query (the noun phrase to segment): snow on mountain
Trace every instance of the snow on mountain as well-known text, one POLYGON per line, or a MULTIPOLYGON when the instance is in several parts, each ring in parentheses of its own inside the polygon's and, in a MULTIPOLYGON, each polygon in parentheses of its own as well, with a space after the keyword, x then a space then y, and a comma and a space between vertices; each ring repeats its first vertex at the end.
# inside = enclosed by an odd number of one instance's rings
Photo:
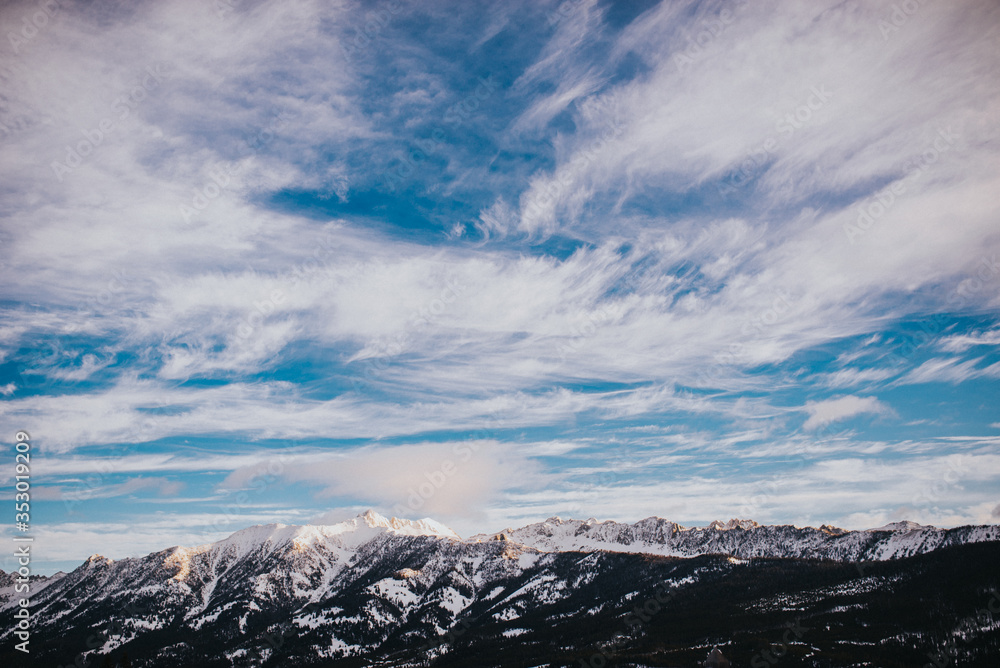
POLYGON ((905 520, 890 523, 878 528, 872 529, 869 531, 908 531, 934 528, 911 521, 905 520))
POLYGON ((390 519, 383 516, 372 510, 368 510, 367 512, 338 526, 358 524, 363 520, 370 527, 383 527, 397 535, 415 535, 434 536, 442 538, 449 538, 460 540, 459 535, 449 528, 442 524, 429 518, 418 520, 399 519, 394 517, 390 519))
MULTIPOLYGON (((436 521, 389 518, 370 511, 333 525, 300 526, 276 524, 249 527, 216 542, 194 547, 174 547, 137 558, 113 560, 95 554, 69 574, 39 579, 32 593, 38 637, 60 638, 85 661, 128 645, 148 633, 161 633, 172 641, 158 650, 156 666, 185 661, 197 647, 212 647, 220 661, 260 664, 293 628, 297 653, 334 660, 378 652, 390 642, 409 651, 429 638, 440 638, 471 618, 499 625, 504 638, 522 633, 525 616, 560 605, 564 615, 590 615, 606 606, 623 604, 636 595, 632 574, 648 567, 650 582, 684 588, 724 576, 730 569, 745 568, 749 557, 798 557, 843 561, 888 561, 953 545, 1000 540, 1000 528, 994 525, 946 530, 899 522, 865 532, 763 525, 744 519, 712 523, 706 528, 687 528, 655 516, 632 524, 553 518, 520 528, 465 539, 436 521), (649 558, 644 555, 695 558, 676 561, 649 558), (110 625, 103 636, 90 631, 110 625)), ((13 614, 12 576, 0 572, 0 616, 13 614)), ((14 624, 0 630, 0 642, 9 637, 14 624)))
MULTIPOLYGON (((824 525, 820 528, 786 526, 763 526, 751 520, 732 519, 727 522, 715 521, 705 528, 688 528, 661 518, 651 517, 632 524, 594 520, 569 520, 553 517, 544 521, 500 533, 505 539, 546 552, 580 551, 587 552, 601 550, 683 557, 717 553, 739 558, 772 557, 820 558, 841 561, 884 560, 920 554, 951 545, 1000 540, 1000 527, 992 525, 945 530, 910 522, 897 522, 874 530, 846 531, 824 525)), ((466 542, 475 542, 490 538, 490 533, 469 537, 466 542)))
POLYGON ((236 532, 222 541, 193 548, 176 548, 188 554, 195 554, 206 550, 217 549, 230 552, 235 555, 242 555, 266 545, 274 550, 290 542, 300 547, 325 542, 342 547, 351 547, 361 545, 380 535, 387 534, 402 536, 425 536, 460 540, 459 535, 449 528, 429 518, 418 520, 387 518, 372 510, 368 511, 354 518, 332 525, 295 525, 273 524, 252 526, 236 532))
MULTIPOLYGON (((329 640, 315 652, 344 657, 379 646, 394 631, 411 622, 430 630, 445 630, 472 603, 479 588, 522 575, 527 567, 543 568, 531 548, 498 542, 474 546, 464 545, 453 531, 434 521, 389 519, 370 511, 348 521, 328 526, 290 526, 277 524, 249 527, 217 542, 192 548, 174 547, 139 558, 112 560, 95 554, 67 576, 33 594, 40 634, 58 635, 68 621, 86 628, 115 615, 117 632, 99 647, 88 648, 84 656, 114 651, 146 631, 181 628, 185 633, 219 632, 231 637, 248 635, 247 643, 269 631, 277 611, 293 625, 318 636, 338 638, 333 652, 329 640), (339 600, 331 609, 329 600, 339 600)), ((9 599, 0 610, 10 609, 15 603, 9 599)), ((525 593, 518 600, 542 596, 525 593)), ((554 588, 565 591, 565 581, 554 588)), ((0 631, 0 639, 11 631, 0 631)))

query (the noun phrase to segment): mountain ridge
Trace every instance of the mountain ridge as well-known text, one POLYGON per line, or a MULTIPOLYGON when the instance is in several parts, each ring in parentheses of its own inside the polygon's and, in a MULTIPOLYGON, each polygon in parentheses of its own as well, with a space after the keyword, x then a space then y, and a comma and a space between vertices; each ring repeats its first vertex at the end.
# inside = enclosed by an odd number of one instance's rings
MULTIPOLYGON (((587 626, 596 639, 616 628, 631 628, 630 608, 651 600, 697 608, 701 591, 714 598, 720 588, 735 596, 762 577, 769 584, 745 602, 787 617, 789 596, 823 602, 880 590, 898 596, 910 577, 943 561, 953 570, 966 553, 988 563, 1000 548, 1000 527, 916 528, 909 524, 842 534, 822 529, 759 525, 748 521, 717 522, 706 527, 686 528, 657 517, 630 524, 553 518, 498 534, 480 534, 464 539, 434 520, 400 520, 369 512, 333 525, 259 525, 242 529, 219 541, 190 548, 175 546, 140 557, 112 560, 95 554, 67 575, 32 580, 33 637, 44 641, 43 657, 61 665, 80 664, 127 650, 136 666, 173 665, 199 659, 198 665, 286 665, 291 656, 300 665, 370 665, 369 659, 394 655, 410 658, 379 665, 420 666, 447 659, 463 642, 456 637, 467 632, 488 644, 519 637, 587 626), (795 574, 798 589, 785 594, 769 592, 795 574), (918 558, 916 571, 891 564, 918 558)), ((11 623, 17 602, 5 588, 0 617, 11 623)), ((969 586, 977 597, 987 581, 982 574, 969 586)), ((564 647, 575 630, 564 640, 546 640, 546 647, 564 647)), ((0 642, 8 637, 16 622, 0 627, 0 642)), ((456 665, 476 665, 474 649, 456 665)))
MULTIPOLYGON (((430 517, 415 520, 384 516, 370 509, 352 518, 333 524, 294 524, 272 523, 245 527, 220 540, 190 547, 174 546, 166 549, 192 554, 220 545, 240 545, 264 542, 278 546, 289 541, 305 544, 334 536, 351 537, 350 544, 358 544, 382 533, 400 536, 425 536, 472 543, 495 539, 500 536, 509 541, 532 547, 542 552, 608 550, 685 557, 719 552, 698 551, 698 545, 725 549, 739 543, 741 539, 713 540, 714 532, 760 532, 776 539, 782 533, 808 539, 811 552, 800 554, 776 554, 758 546, 759 555, 747 550, 729 556, 791 556, 811 558, 824 558, 819 540, 869 537, 884 534, 910 536, 906 541, 892 541, 895 551, 876 551, 869 554, 834 552, 842 560, 869 558, 876 560, 921 553, 951 544, 1000 540, 1000 525, 966 525, 945 529, 904 520, 869 529, 847 530, 824 524, 818 528, 788 524, 764 525, 750 519, 714 520, 704 527, 684 526, 657 516, 651 516, 630 524, 613 520, 575 520, 552 516, 545 520, 497 532, 475 534, 463 539, 458 533, 430 517), (560 528, 572 528, 573 541, 564 529, 562 542, 551 540, 560 528), (674 536, 692 536, 694 540, 678 542, 656 541, 674 536)), ((87 559, 107 559, 96 553, 87 559)))
MULTIPOLYGON (((947 546, 1000 540, 1000 525, 970 525, 944 529, 907 522, 899 522, 873 529, 850 531, 822 525, 820 529, 790 525, 761 525, 751 520, 714 521, 706 527, 686 527, 658 517, 650 517, 631 524, 592 520, 565 520, 553 517, 544 521, 504 531, 505 539, 544 551, 584 551, 605 550, 679 557, 690 557, 705 554, 725 554, 739 558, 773 557, 816 558, 843 561, 885 560, 924 553, 947 546)), ((480 534, 465 540, 485 540, 489 534, 480 534)))

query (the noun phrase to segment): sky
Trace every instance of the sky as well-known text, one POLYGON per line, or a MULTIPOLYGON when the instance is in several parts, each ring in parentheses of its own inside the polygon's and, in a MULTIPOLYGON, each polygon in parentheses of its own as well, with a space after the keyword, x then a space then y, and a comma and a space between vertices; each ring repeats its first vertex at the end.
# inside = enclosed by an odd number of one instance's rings
MULTIPOLYGON (((654 515, 691 527, 736 517, 766 523, 863 529, 905 519, 944 527, 1000 521, 1000 4, 989 2, 579 0, 487 2, 170 0, 135 2, 3 2, 0 17, 0 410, 7 453, 0 477, 13 497, 16 432, 29 433, 33 566, 41 572, 73 569, 93 553, 116 559, 213 541, 254 523, 334 523, 371 507, 384 515, 441 520, 464 536, 559 517, 631 522, 654 515)), ((0 526, 0 540, 18 534, 11 517, 0 526)))

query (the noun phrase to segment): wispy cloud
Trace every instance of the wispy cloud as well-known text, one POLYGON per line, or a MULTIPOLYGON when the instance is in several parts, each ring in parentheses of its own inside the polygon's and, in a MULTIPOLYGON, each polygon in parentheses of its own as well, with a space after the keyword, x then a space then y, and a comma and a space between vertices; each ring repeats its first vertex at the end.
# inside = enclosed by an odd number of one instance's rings
POLYGON ((960 360, 956 358, 934 358, 925 362, 908 373, 897 382, 901 384, 912 384, 938 382, 955 384, 977 378, 1000 378, 1000 362, 984 366, 979 366, 983 358, 960 360))
POLYGON ((184 483, 164 478, 154 478, 136 477, 119 484, 103 485, 96 489, 75 490, 59 486, 53 487, 46 486, 40 488, 36 493, 36 499, 43 500, 73 501, 82 496, 86 499, 102 499, 126 496, 139 491, 152 491, 162 497, 173 497, 184 488, 184 483))
MULTIPOLYGON (((458 448, 482 442, 478 455, 417 514, 439 513, 465 530, 555 511, 611 516, 724 514, 725 504, 698 491, 718 483, 734 495, 749 491, 726 477, 745 466, 762 480, 799 461, 815 483, 851 471, 863 477, 866 456, 920 467, 936 438, 970 438, 997 420, 983 382, 1000 377, 997 163, 1000 58, 991 38, 1000 7, 968 1, 928 4, 888 36, 878 26, 889 10, 881 3, 594 2, 503 3, 487 9, 457 2, 373 5, 353 1, 214 5, 168 0, 125 8, 64 3, 44 28, 0 54, 5 102, 0 114, 0 235, 4 299, 0 306, 0 416, 35 439, 57 540, 96 545, 71 512, 117 523, 116 499, 130 498, 204 522, 279 450, 285 467, 230 525, 279 517, 293 488, 309 490, 295 517, 306 519, 340 508, 397 505, 458 448), (59 501, 82 485, 90 492, 70 509, 59 501)), ((879 522, 909 506, 903 481, 872 495, 860 488, 810 501, 808 487, 775 501, 767 516, 791 522, 833 508, 822 521, 879 522)), ((926 521, 989 521, 990 502, 977 489, 917 510, 926 521)), ((15 26, 34 4, 13 1, 0 8, 0 25, 15 26)), ((152 531, 130 545, 140 550, 158 540, 152 531)), ((997 480, 995 461, 982 459, 981 471, 997 480)), ((163 524, 176 543, 191 531, 163 524)))
POLYGON ((1000 345, 1000 328, 979 332, 975 332, 965 335, 956 335, 947 337, 941 340, 938 344, 941 350, 954 353, 961 353, 975 346, 995 346, 1000 345))

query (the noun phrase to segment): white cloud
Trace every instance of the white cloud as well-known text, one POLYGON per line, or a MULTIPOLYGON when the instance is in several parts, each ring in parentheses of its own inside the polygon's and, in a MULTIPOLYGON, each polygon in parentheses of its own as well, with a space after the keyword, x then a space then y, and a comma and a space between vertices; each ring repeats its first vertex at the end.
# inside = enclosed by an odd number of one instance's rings
POLYGON ((5 159, 0 165, 11 188, 2 195, 4 209, 23 223, 7 229, 7 248, 36 270, 31 280, 14 271, 6 283, 10 296, 30 302, 44 297, 48 303, 78 305, 100 298, 115 274, 123 271, 133 282, 112 293, 119 307, 155 274, 183 277, 199 264, 218 266, 219 250, 225 248, 241 269, 246 263, 238 256, 266 238, 289 230, 270 216, 267 232, 261 214, 245 204, 247 195, 289 184, 323 188, 316 171, 297 167, 319 142, 336 143, 370 134, 369 123, 343 96, 353 83, 352 70, 319 26, 349 16, 344 5, 305 1, 242 10, 220 18, 212 5, 171 1, 138 7, 122 16, 106 15, 103 9, 66 9, 31 41, 4 86, 14 105, 9 113, 24 120, 19 131, 5 137, 5 159), (211 172, 237 162, 238 153, 250 151, 238 172, 189 224, 180 214, 180 204, 191 205, 195 189, 214 188, 211 172), (98 143, 69 174, 54 175, 51 163, 66 161, 66 146, 86 145, 86 133, 98 143), (294 120, 294 125, 274 126, 278 113, 294 120), (96 31, 111 49, 93 48, 96 31), (296 77, 287 77, 286 64, 297 61, 296 77), (99 131, 102 120, 112 125, 111 130, 99 131))
POLYGON ((57 500, 69 502, 120 497, 143 491, 152 491, 163 497, 175 497, 185 486, 183 482, 162 478, 135 477, 118 484, 105 484, 94 487, 87 485, 76 488, 60 486, 41 486, 36 491, 35 497, 39 500, 57 500))
MULTIPOLYGON (((813 309, 824 310, 835 319, 857 317, 859 295, 934 286, 976 272, 978 261, 1000 250, 994 231, 996 204, 984 195, 998 187, 991 165, 996 131, 986 120, 998 103, 998 91, 982 79, 997 66, 997 54, 976 37, 995 17, 996 7, 941 5, 924 8, 899 39, 884 40, 876 27, 886 10, 876 3, 826 3, 761 9, 754 5, 740 7, 731 23, 696 58, 690 68, 678 67, 677 55, 693 45, 684 39, 683 5, 664 2, 621 36, 619 54, 642 57, 652 71, 594 96, 608 102, 586 107, 599 113, 576 113, 577 133, 565 139, 553 171, 537 175, 520 200, 524 231, 604 236, 606 216, 583 216, 588 207, 602 212, 600 197, 625 201, 631 193, 653 188, 682 193, 733 174, 750 158, 750 175, 735 187, 739 195, 761 198, 792 212, 770 216, 774 232, 751 257, 768 270, 771 286, 801 286, 813 309), (872 181, 896 180, 903 190, 884 217, 855 244, 843 228, 855 224, 859 208, 875 200, 865 194, 822 212, 809 208, 808 199, 866 188, 872 181), (957 43, 982 45, 946 61, 930 55, 957 43), (809 118, 796 129, 781 119, 804 108, 809 118), (748 157, 771 140, 775 142, 763 158, 748 157), (621 132, 600 140, 607 127, 621 127, 621 132), (888 95, 883 84, 888 78, 898 83, 888 95), (958 212, 960 223, 941 233, 958 212), (932 153, 933 164, 921 162, 932 153)), ((611 211, 621 226, 664 225, 667 221, 631 219, 611 211)), ((988 303, 996 291, 984 290, 962 302, 988 303)), ((935 293, 939 306, 950 293, 944 288, 935 293)))
POLYGON ((736 477, 706 475, 674 478, 654 484, 605 484, 555 488, 511 494, 489 512, 491 530, 533 522, 553 515, 582 518, 581 513, 602 518, 633 522, 653 514, 689 526, 707 525, 712 519, 749 518, 762 523, 813 526, 828 523, 850 529, 866 529, 903 519, 944 527, 990 522, 989 509, 1000 470, 1000 458, 989 449, 977 453, 922 456, 909 459, 808 459, 767 476, 743 475, 736 477), (667 497, 662 493, 665 487, 671 490, 667 497))
MULTIPOLYGON (((459 516, 469 519, 476 509, 487 507, 503 492, 513 487, 537 485, 537 467, 519 450, 502 443, 485 441, 467 441, 440 444, 429 443, 400 446, 373 446, 354 449, 287 463, 277 475, 286 482, 301 483, 319 488, 319 497, 356 499, 360 503, 388 509, 395 515, 405 517, 429 515, 446 519, 459 516)), ((253 468, 237 470, 222 483, 223 487, 239 486, 255 473, 253 468)))
POLYGON ((937 344, 940 349, 947 352, 960 353, 965 351, 971 347, 983 345, 995 346, 1000 345, 1000 328, 979 332, 975 332, 965 335, 955 335, 943 338, 937 344))
MULTIPOLYGON (((769 395, 813 384, 870 394, 872 384, 946 382, 1000 377, 1000 363, 937 357, 916 368, 857 368, 845 353, 833 372, 801 378, 766 372, 804 350, 875 332, 915 312, 981 313, 997 307, 996 163, 999 54, 988 37, 999 8, 975 2, 929 4, 886 41, 876 27, 888 10, 878 3, 739 4, 721 32, 699 50, 688 39, 720 10, 714 3, 661 2, 615 37, 600 2, 572 3, 511 90, 499 90, 466 130, 505 155, 537 150, 545 160, 514 168, 518 186, 493 171, 495 155, 473 168, 442 148, 448 181, 432 185, 433 197, 450 197, 472 182, 485 204, 480 214, 442 221, 453 233, 447 245, 409 243, 348 220, 310 220, 261 207, 260 198, 288 186, 347 201, 378 175, 349 169, 343 158, 370 140, 410 141, 436 102, 458 94, 435 65, 419 65, 422 44, 386 49, 397 19, 374 42, 405 74, 387 109, 365 113, 374 52, 346 54, 337 38, 353 34, 364 11, 353 3, 298 2, 242 7, 220 18, 213 4, 162 1, 125 11, 69 6, 4 69, 2 232, 5 298, 0 356, 42 387, 73 386, 73 391, 16 395, 14 383, 0 386, 3 419, 44 436, 50 471, 87 473, 105 458, 61 456, 93 446, 195 435, 223 436, 233 441, 409 437, 430 433, 549 428, 596 420, 619 436, 648 426, 644 463, 684 465, 699 453, 709 468, 726 456, 749 462, 812 452, 803 435, 787 435, 788 414, 769 395), (844 234, 874 200, 874 182, 903 188, 863 236, 844 234), (79 166, 58 177, 51 168, 106 120, 113 123, 79 166), (530 245, 551 234, 587 242, 571 256, 556 258, 530 245), (258 380, 310 363, 329 386, 258 380), (213 187, 221 169, 235 171, 188 221, 179 209, 213 187), (672 426, 694 416, 718 423, 701 431, 672 426), (477 246, 460 241, 471 225, 485 241, 477 246), (706 206, 656 206, 690 197, 706 206), (614 39, 606 61, 590 57, 614 39), (800 128, 782 122, 804 108, 800 128), (735 194, 716 193, 719 179, 736 188, 735 194)), ((451 446, 420 443, 411 452, 379 444, 333 454, 295 446, 288 450, 288 479, 389 507, 451 446)), ((503 499, 542 455, 590 458, 573 472, 596 471, 614 454, 589 452, 596 434, 575 440, 550 435, 532 454, 520 446, 495 444, 428 505, 445 514, 503 499)), ((705 507, 664 501, 656 485, 638 485, 619 499, 612 488, 538 493, 537 507, 578 502, 585 513, 685 512, 725 509, 682 481, 676 488, 705 507)), ((245 453, 190 457, 133 454, 113 461, 113 474, 204 471, 247 474, 268 454, 249 445, 245 453)), ((806 403, 807 431, 860 414, 889 414, 889 408, 870 395, 806 403)), ((826 453, 921 455, 925 443, 830 440, 826 453)), ((938 348, 951 354, 999 342, 996 328, 943 338, 938 348)), ((517 22, 519 8, 492 9, 473 51, 517 22)), ((168 483, 116 480, 102 494, 171 490, 168 483)), ((889 492, 866 509, 841 496, 856 517, 894 513, 889 492)), ((973 517, 984 500, 964 497, 941 516, 973 517)), ((436 26, 458 32, 440 7, 425 7, 436 26)), ((17 23, 17 4, 6 5, 0 23, 17 23)), ((876 333, 867 343, 878 352, 889 344, 876 333)), ((71 527, 62 538, 97 541, 71 527)))
POLYGON ((832 388, 845 388, 856 387, 860 385, 866 385, 878 384, 898 374, 897 370, 886 368, 869 368, 865 369, 845 368, 837 371, 825 374, 818 379, 826 386, 832 388))
POLYGON ((981 368, 977 366, 983 359, 978 358, 960 361, 956 358, 934 358, 926 361, 897 381, 899 385, 939 382, 955 384, 977 378, 1000 378, 1000 362, 981 368))
POLYGON ((817 402, 807 402, 802 410, 808 413, 809 417, 803 425, 805 429, 813 429, 859 414, 885 414, 891 412, 890 408, 874 397, 849 396, 817 402))

